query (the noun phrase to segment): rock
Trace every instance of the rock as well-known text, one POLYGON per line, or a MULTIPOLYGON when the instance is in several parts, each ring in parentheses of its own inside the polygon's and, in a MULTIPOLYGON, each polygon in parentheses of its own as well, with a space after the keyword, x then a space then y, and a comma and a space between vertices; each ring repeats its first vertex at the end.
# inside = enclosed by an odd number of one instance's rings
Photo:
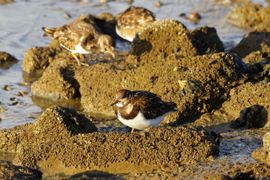
POLYGON ((204 130, 200 128, 170 127, 161 127, 148 129, 150 131, 139 133, 133 133, 111 132, 107 133, 103 132, 96 132, 95 126, 88 120, 83 117, 73 110, 59 107, 53 107, 46 110, 34 123, 23 125, 10 129, 0 130, 0 151, 9 152, 17 152, 13 163, 31 167, 37 167, 37 165, 42 169, 50 171, 50 167, 52 168, 60 166, 67 169, 72 167, 80 171, 83 169, 94 170, 99 170, 109 168, 117 167, 119 171, 126 169, 127 164, 139 169, 143 166, 149 168, 165 166, 174 167, 183 164, 196 164, 200 162, 209 160, 218 154, 218 146, 215 142, 215 138, 204 130))
POLYGON ((65 135, 76 135, 80 133, 89 133, 97 131, 97 129, 95 125, 88 119, 82 114, 77 113, 76 110, 72 109, 55 106, 47 109, 45 110, 35 123, 35 127, 34 130, 36 134, 41 134, 45 135, 51 133, 49 132, 53 132, 56 136, 58 133, 58 136, 65 135))
POLYGON ((248 28, 257 29, 261 31, 268 31, 270 30, 269 28, 270 18, 269 20, 270 7, 263 7, 262 5, 249 3, 242 6, 237 7, 229 13, 227 19, 230 23, 243 28, 248 28))
POLYGON ((192 38, 190 33, 184 25, 177 21, 173 20, 159 20, 154 22, 150 25, 145 28, 144 30, 137 34, 132 43, 132 47, 131 54, 135 55, 139 58, 144 59, 148 59, 148 61, 154 61, 153 57, 163 56, 164 59, 169 55, 173 53, 183 57, 188 56, 194 56, 198 54, 196 47, 193 45, 192 38), (163 44, 166 43, 166 46, 163 44))
POLYGON ((13 56, 10 54, 6 52, 0 51, 0 67, 8 68, 14 64, 17 63, 18 60, 13 56))
POLYGON ((244 58, 244 61, 248 63, 252 63, 261 61, 264 58, 270 57, 270 32, 259 32, 253 31, 255 32, 251 32, 242 39, 236 46, 229 51, 236 53, 242 58, 244 58))
POLYGON ((234 121, 232 121, 230 126, 234 128, 260 128, 264 127, 267 122, 268 114, 267 110, 262 106, 258 105, 255 105, 251 106, 242 110, 241 109, 240 115, 241 116, 234 121))
POLYGON ((224 47, 222 42, 218 36, 215 28, 209 27, 201 27, 192 31, 191 34, 195 42, 195 45, 199 51, 199 54, 205 54, 212 53, 223 52, 224 51, 224 47))
POLYGON ((258 148, 252 152, 252 157, 256 160, 260 162, 262 162, 268 165, 269 167, 270 165, 270 134, 268 131, 263 137, 263 146, 259 148, 258 148))
POLYGON ((114 132, 110 133, 103 133, 99 132, 73 136, 66 138, 56 138, 48 137, 55 131, 46 132, 46 134, 37 134, 34 141, 30 140, 25 144, 19 144, 18 146, 22 147, 15 158, 14 162, 32 167, 36 167, 37 163, 42 167, 41 160, 44 166, 50 167, 52 162, 56 166, 59 161, 66 168, 72 168, 70 167, 89 169, 103 169, 117 167, 120 172, 125 170, 127 165, 139 170, 141 165, 149 168, 166 166, 173 167, 183 164, 196 164, 199 162, 206 161, 219 153, 211 135, 202 130, 190 129, 181 127, 177 128, 163 127, 153 128, 143 134, 118 133, 114 132), (49 159, 53 160, 50 163, 49 159), (156 158, 158 153, 158 158, 156 158))
POLYGON ((33 47, 35 48, 30 48, 24 55, 22 66, 23 71, 29 74, 29 75, 34 74, 38 74, 40 70, 42 72, 49 64, 52 61, 56 54, 56 50, 54 48, 48 47, 33 47))
POLYGON ((85 179, 104 179, 117 180, 122 179, 121 176, 112 174, 105 172, 99 171, 93 170, 95 171, 88 171, 76 174, 73 175, 68 178, 68 180, 72 180, 85 179))
POLYGON ((33 138, 34 141, 40 138, 42 138, 38 140, 43 141, 42 139, 50 139, 54 141, 72 136, 81 133, 89 133, 97 131, 97 129, 93 123, 83 115, 78 113, 73 109, 54 106, 45 110, 35 123, 16 127, 12 130, 3 130, 0 134, 0 150, 11 152, 17 152, 22 150, 21 145, 24 145, 31 141, 32 136, 37 136, 37 139, 33 138), (7 140, 9 139, 14 139, 11 141, 7 140))
POLYGON ((41 179, 42 177, 42 172, 41 172, 38 170, 26 167, 18 166, 12 164, 11 162, 7 161, 0 160, 0 179, 11 179, 16 180, 27 179, 32 180, 41 179))
POLYGON ((74 77, 75 75, 74 68, 69 64, 66 62, 74 63, 72 59, 58 59, 54 62, 45 70, 40 78, 32 84, 31 88, 33 96, 35 96, 50 99, 54 101, 73 99, 80 97, 79 86, 80 88, 80 86, 77 81, 74 77))
POLYGON ((0 0, 0 5, 2 5, 14 2, 14 0, 0 0))
POLYGON ((230 98, 221 105, 223 106, 219 109, 224 114, 228 114, 230 115, 230 119, 237 119, 239 116, 239 112, 242 111, 242 117, 239 118, 243 120, 239 120, 245 124, 243 125, 253 126, 256 121, 261 121, 256 125, 260 125, 264 124, 263 118, 266 118, 266 122, 265 126, 268 126, 270 121, 270 115, 269 117, 270 109, 270 99, 265 97, 270 97, 270 90, 269 92, 270 85, 268 82, 264 81, 259 81, 261 82, 254 83, 248 82, 244 84, 238 86, 234 88, 230 91, 230 98), (248 115, 248 116, 252 115, 252 116, 256 114, 256 112, 258 113, 259 117, 256 116, 256 119, 251 120, 250 117, 247 118, 252 121, 248 122, 245 121, 247 120, 245 116, 248 115), (265 113, 269 113, 268 114, 267 118, 265 117, 265 113), (263 119, 259 119, 260 116, 263 119), (243 109, 248 108, 245 110, 243 109))
MULTIPOLYGON (((226 94, 233 85, 237 84, 238 79, 241 78, 241 73, 238 69, 237 57, 226 53, 218 53, 214 54, 201 56, 180 58, 173 54, 164 59, 156 56, 149 58, 147 57, 151 55, 142 55, 141 58, 130 55, 127 61, 133 61, 134 63, 121 62, 117 64, 97 64, 81 70, 80 72, 76 73, 75 77, 78 81, 80 85, 81 103, 85 111, 90 112, 96 112, 103 113, 107 115, 115 115, 110 105, 117 90, 121 88, 125 88, 133 90, 143 89, 148 90, 161 96, 162 99, 175 102, 178 106, 179 114, 187 119, 192 114, 193 118, 198 113, 202 113, 208 111, 211 107, 212 101, 216 103, 223 98, 225 98, 226 94), (188 82, 186 86, 181 86, 178 82, 188 82), (135 66, 137 59, 141 61, 135 66)), ((170 118, 174 120, 175 118, 170 118)))

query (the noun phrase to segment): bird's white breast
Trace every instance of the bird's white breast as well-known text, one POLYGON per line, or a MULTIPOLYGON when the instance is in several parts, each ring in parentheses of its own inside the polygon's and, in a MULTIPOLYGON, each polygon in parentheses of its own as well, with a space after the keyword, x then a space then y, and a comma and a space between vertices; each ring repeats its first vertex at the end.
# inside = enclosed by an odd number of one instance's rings
POLYGON ((164 117, 166 114, 163 115, 153 119, 146 119, 142 113, 140 111, 134 119, 125 119, 121 116, 119 112, 118 113, 118 117, 119 121, 126 125, 127 126, 137 129, 142 130, 146 128, 151 127, 158 126, 160 122, 164 119, 164 117))

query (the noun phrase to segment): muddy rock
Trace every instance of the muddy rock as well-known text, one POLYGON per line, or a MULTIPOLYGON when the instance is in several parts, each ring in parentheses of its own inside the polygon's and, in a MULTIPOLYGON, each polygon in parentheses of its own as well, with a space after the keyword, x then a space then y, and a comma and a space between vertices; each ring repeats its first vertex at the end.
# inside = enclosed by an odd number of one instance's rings
POLYGON ((269 16, 270 11, 270 7, 263 7, 262 5, 249 3, 242 6, 237 7, 229 13, 227 19, 230 23, 240 27, 246 28, 259 29, 260 31, 269 30, 269 25, 270 21, 269 16))
POLYGON ((190 33, 186 27, 178 21, 172 20, 159 20, 146 27, 146 28, 137 35, 132 44, 131 54, 136 55, 140 59, 150 59, 147 61, 155 61, 156 57, 160 57, 166 59, 167 55, 174 54, 180 57, 192 56, 214 52, 218 52, 224 49, 220 46, 223 46, 216 33, 214 29, 206 27, 200 28, 190 33), (198 43, 204 39, 207 39, 208 43, 201 45, 198 43), (212 38, 211 42, 208 38, 212 38), (164 43, 159 43, 163 41, 164 43), (166 46, 164 46, 165 42, 166 46))
POLYGON ((230 98, 221 105, 223 106, 219 109, 225 114, 229 114, 231 119, 237 119, 240 113, 240 120, 237 122, 245 126, 249 124, 248 126, 256 125, 261 127, 264 123, 264 126, 269 126, 270 118, 269 114, 270 112, 270 99, 267 97, 270 97, 270 90, 269 92, 270 84, 266 81, 259 81, 261 82, 254 83, 248 82, 234 88, 230 91, 230 98), (255 115, 257 119, 251 119, 255 115), (248 119, 251 122, 247 122, 248 119), (242 116, 241 114, 240 112, 242 112, 242 116))
POLYGON ((83 115, 78 113, 73 109, 54 106, 55 107, 49 108, 44 112, 42 114, 36 122, 34 126, 35 126, 35 133, 37 134, 41 134, 45 135, 51 133, 49 132, 54 132, 55 134, 64 135, 75 135, 81 133, 89 133, 97 131, 97 129, 93 123, 83 115))
POLYGON ((3 179, 11 179, 18 180, 25 179, 32 180, 41 179, 42 175, 43 174, 39 171, 31 168, 19 166, 13 165, 11 162, 7 161, 0 160, 0 178, 3 179))
POLYGON ((237 53, 241 58, 245 58, 243 60, 248 63, 252 63, 261 61, 263 59, 270 58, 270 32, 257 32, 253 31, 255 32, 251 32, 244 37, 239 43, 237 46, 230 50, 232 52, 237 53))
POLYGON ((194 56, 198 54, 198 51, 192 42, 192 37, 190 33, 186 27, 178 21, 172 20, 159 20, 161 21, 156 21, 147 27, 137 35, 133 41, 132 46, 131 54, 135 55, 139 58, 145 59, 149 58, 149 61, 154 61, 153 57, 163 56, 161 57, 166 58, 169 54, 176 53, 180 56, 184 57, 185 56, 194 56), (165 42, 166 46, 163 46, 165 42))
POLYGON ((80 86, 77 81, 74 77, 75 72, 73 66, 75 62, 76 61, 72 59, 67 57, 66 59, 55 59, 55 61, 45 70, 40 78, 32 84, 31 88, 33 96, 45 98, 50 99, 54 101, 64 100, 71 99, 79 98, 80 96, 79 88, 80 86))
MULTIPOLYGON (((158 57, 152 57, 151 61, 145 57, 141 57, 141 63, 134 67, 134 64, 124 62, 112 65, 108 64, 100 64, 83 69, 75 75, 80 85, 81 101, 83 107, 85 111, 103 113, 109 115, 113 115, 114 113, 110 105, 118 89, 123 88, 134 90, 142 89, 147 90, 160 95, 163 100, 175 102, 178 106, 179 111, 182 116, 186 117, 192 114, 193 118, 196 113, 201 113, 210 110, 212 101, 217 102, 225 97, 230 87, 234 86, 239 78, 241 77, 241 73, 238 69, 237 58, 232 55, 224 53, 216 53, 216 54, 192 57, 181 58, 171 55, 165 59, 158 57)), ((128 61, 132 61, 133 55, 129 55, 128 61)))
POLYGON ((237 120, 231 122, 231 127, 234 128, 260 128, 264 127, 268 120, 268 113, 264 106, 256 105, 253 105, 240 111, 240 117, 236 119, 237 120))
POLYGON ((145 171, 144 167, 151 168, 165 166, 174 167, 183 164, 195 164, 202 161, 206 161, 212 158, 218 153, 218 146, 216 145, 212 136, 202 129, 178 127, 164 127, 152 128, 145 132, 131 134, 127 133, 111 132, 107 133, 99 132, 95 132, 95 128, 90 121, 80 116, 74 111, 66 108, 53 107, 48 109, 39 117, 35 123, 20 126, 10 129, 0 131, 1 142, 0 147, 1 151, 14 152, 18 153, 13 161, 17 164, 32 167, 38 167, 42 169, 58 167, 59 163, 64 165, 60 167, 70 168, 73 167, 78 170, 82 171, 94 169, 101 170, 117 167, 119 171, 123 171, 129 163, 135 169, 145 171))
POLYGON ((35 48, 31 48, 26 52, 25 52, 23 61, 22 66, 23 71, 29 74, 35 74, 41 71, 41 72, 49 65, 50 61, 52 61, 56 54, 56 50, 54 48, 48 47, 33 47, 35 48))
POLYGON ((199 51, 199 54, 214 53, 218 52, 222 52, 224 51, 224 47, 222 42, 218 36, 215 28, 209 27, 200 27, 202 28, 198 28, 191 32, 191 34, 194 40, 195 44, 195 45, 199 51))
POLYGON ((14 64, 18 61, 15 57, 10 54, 6 52, 0 51, 0 67, 8 68, 9 67, 14 64))

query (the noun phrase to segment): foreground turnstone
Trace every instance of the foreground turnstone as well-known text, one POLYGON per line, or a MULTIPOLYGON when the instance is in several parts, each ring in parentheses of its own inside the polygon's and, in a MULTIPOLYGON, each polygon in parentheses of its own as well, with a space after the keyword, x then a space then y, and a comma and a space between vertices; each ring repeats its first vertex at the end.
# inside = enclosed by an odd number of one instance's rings
POLYGON ((153 13, 150 11, 142 7, 131 6, 117 17, 116 32, 119 36, 131 42, 132 42, 137 32, 138 33, 139 32, 148 25, 155 21, 155 17, 153 13))
POLYGON ((94 21, 89 21, 89 16, 81 16, 70 23, 59 27, 54 28, 50 28, 44 27, 42 28, 44 32, 44 36, 49 36, 58 41, 62 47, 70 51, 78 63, 80 63, 75 54, 90 54, 97 51, 100 52, 108 53, 114 57, 114 53, 113 40, 109 35, 102 34, 100 30, 94 23, 94 21))
POLYGON ((132 133, 134 129, 144 130, 143 129, 150 127, 158 126, 160 122, 164 119, 165 115, 171 112, 176 111, 176 104, 172 102, 166 102, 162 101, 160 97, 150 92, 146 91, 132 91, 124 89, 120 89, 117 93, 115 97, 115 102, 111 105, 114 105, 114 109, 118 119, 124 124, 132 128, 132 133))

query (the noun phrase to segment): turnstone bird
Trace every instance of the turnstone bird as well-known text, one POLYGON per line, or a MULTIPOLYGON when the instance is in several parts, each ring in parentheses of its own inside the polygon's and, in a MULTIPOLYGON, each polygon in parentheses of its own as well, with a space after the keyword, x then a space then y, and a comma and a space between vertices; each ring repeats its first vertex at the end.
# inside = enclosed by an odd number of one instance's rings
POLYGON ((60 43, 60 46, 71 52, 73 56, 79 64, 81 64, 75 54, 91 54, 97 51, 101 52, 108 53, 114 57, 114 49, 113 44, 114 44, 113 40, 109 35, 103 34, 99 28, 95 25, 94 21, 90 21, 88 16, 81 16, 70 23, 59 27, 51 28, 44 27, 42 28, 44 32, 44 36, 49 36, 56 40, 60 43))
POLYGON ((146 128, 151 127, 158 126, 160 122, 164 119, 165 115, 171 112, 176 111, 176 104, 172 102, 166 102, 162 101, 160 97, 153 93, 146 91, 131 91, 126 89, 122 89, 117 92, 115 98, 115 102, 113 103, 114 109, 118 119, 124 124, 132 128, 132 133, 136 129, 142 130, 146 128))
POLYGON ((146 26, 150 24, 155 21, 155 15, 150 11, 142 7, 131 6, 122 13, 118 15, 117 19, 116 17, 117 22, 116 27, 116 33, 121 37, 131 42, 132 42, 136 35, 136 33, 140 32, 146 26))

